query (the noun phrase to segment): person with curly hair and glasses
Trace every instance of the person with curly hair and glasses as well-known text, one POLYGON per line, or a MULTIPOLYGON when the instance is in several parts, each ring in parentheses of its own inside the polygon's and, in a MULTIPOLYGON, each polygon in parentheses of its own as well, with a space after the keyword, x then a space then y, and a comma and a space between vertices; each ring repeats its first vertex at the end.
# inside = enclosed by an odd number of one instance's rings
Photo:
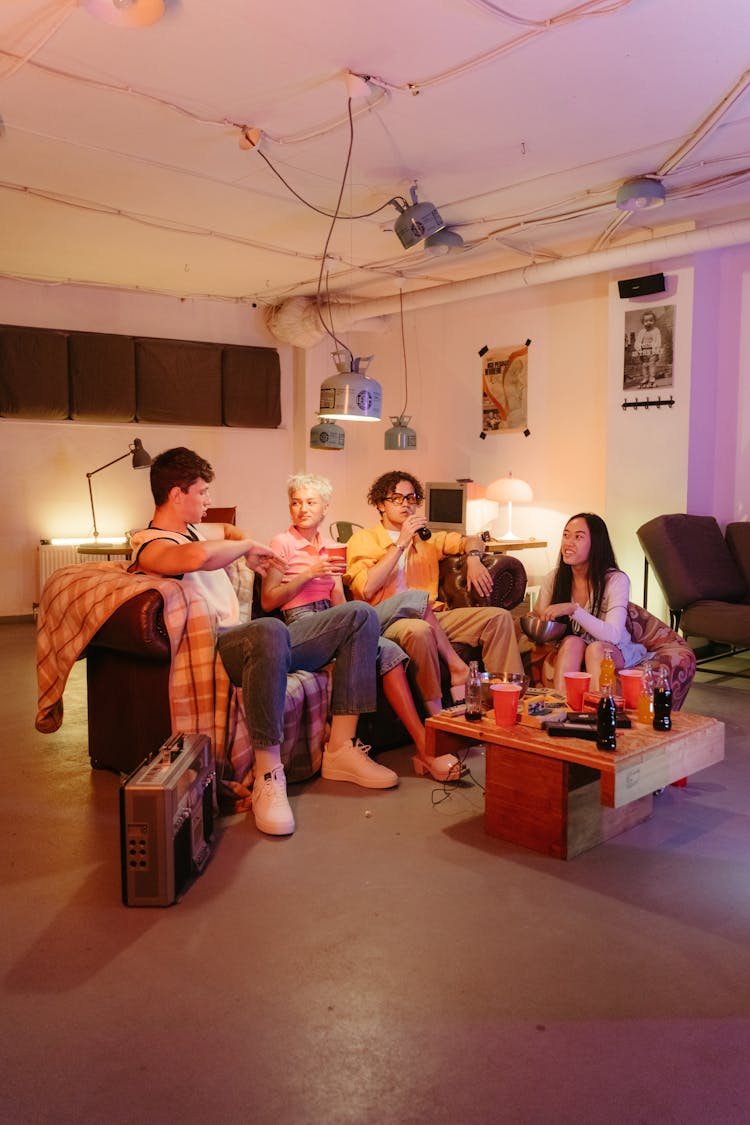
POLYGON ((417 685, 428 712, 433 715, 442 709, 439 656, 443 656, 449 668, 454 699, 462 699, 468 668, 452 647, 455 642, 481 647, 483 664, 488 671, 523 672, 513 619, 507 610, 486 606, 449 609, 438 599, 439 561, 446 555, 466 554, 468 587, 487 597, 492 592, 492 578, 482 562, 483 546, 480 536, 464 536, 454 532, 437 531, 425 540, 418 534, 427 524, 424 514, 417 511, 425 496, 421 482, 409 472, 397 470, 380 475, 369 490, 368 500, 380 514, 380 522, 373 527, 356 531, 348 543, 346 582, 355 598, 377 605, 402 590, 425 590, 439 628, 433 630, 425 621, 394 621, 383 634, 400 644, 414 664, 417 685))

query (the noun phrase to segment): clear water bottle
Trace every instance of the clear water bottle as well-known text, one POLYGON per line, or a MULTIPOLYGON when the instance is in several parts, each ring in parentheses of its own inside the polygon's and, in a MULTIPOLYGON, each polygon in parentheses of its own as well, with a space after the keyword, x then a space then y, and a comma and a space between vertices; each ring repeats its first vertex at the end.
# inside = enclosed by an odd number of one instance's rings
POLYGON ((644 723, 652 723, 654 714, 653 699, 653 695, 654 683, 652 665, 648 662, 643 666, 641 690, 638 702, 638 721, 644 723))
POLYGON ((606 683, 600 686, 601 694, 597 709, 597 735, 596 744, 598 749, 611 752, 616 750, 616 708, 611 685, 606 683))
POLYGON ((667 731, 671 729, 672 689, 669 681, 667 668, 661 664, 657 670, 653 696, 653 729, 659 731, 667 731))
POLYGON ((482 703, 482 682, 477 661, 473 660, 470 664, 465 689, 465 719, 472 721, 480 720, 483 714, 482 703))

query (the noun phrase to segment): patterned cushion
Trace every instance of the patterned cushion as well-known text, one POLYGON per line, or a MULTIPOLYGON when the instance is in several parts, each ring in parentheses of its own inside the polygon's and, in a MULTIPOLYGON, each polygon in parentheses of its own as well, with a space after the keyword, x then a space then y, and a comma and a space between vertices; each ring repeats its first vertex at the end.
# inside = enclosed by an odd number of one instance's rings
POLYGON ((686 641, 659 619, 640 606, 629 602, 627 613, 627 625, 633 641, 645 645, 651 659, 657 663, 665 665, 668 669, 673 695, 673 708, 677 710, 682 706, 695 674, 696 662, 695 654, 686 641))

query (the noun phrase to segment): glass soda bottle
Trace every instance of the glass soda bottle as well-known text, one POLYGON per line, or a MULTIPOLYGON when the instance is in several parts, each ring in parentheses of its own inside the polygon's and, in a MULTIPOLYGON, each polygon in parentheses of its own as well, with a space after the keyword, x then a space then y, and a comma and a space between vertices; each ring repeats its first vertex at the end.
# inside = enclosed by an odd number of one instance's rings
POLYGON ((638 721, 645 723, 652 723, 654 711, 653 696, 653 672, 650 662, 643 666, 641 689, 638 701, 637 713, 638 721))
POLYGON ((604 693, 605 687, 609 688, 611 693, 614 693, 615 679, 615 665, 612 654, 611 648, 605 648, 603 657, 600 668, 599 679, 599 684, 600 692, 604 693))
POLYGON ((601 693, 597 709, 597 735, 596 744, 598 749, 605 751, 616 751, 616 707, 612 692, 611 684, 600 685, 601 693))
POLYGON ((653 729, 659 731, 667 731, 671 729, 672 692, 666 666, 660 665, 658 669, 653 698, 653 729))
POLYGON ((469 665, 469 669, 465 689, 465 709, 464 718, 470 721, 476 721, 482 719, 482 682, 477 660, 472 660, 469 665))

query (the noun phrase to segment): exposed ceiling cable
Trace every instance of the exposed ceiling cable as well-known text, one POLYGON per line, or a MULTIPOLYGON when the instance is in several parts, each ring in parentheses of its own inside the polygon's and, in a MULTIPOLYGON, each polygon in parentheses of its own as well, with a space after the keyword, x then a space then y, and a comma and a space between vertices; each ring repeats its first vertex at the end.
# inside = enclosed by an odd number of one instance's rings
MULTIPOLYGON (((353 354, 350 348, 337 337, 333 328, 333 319, 330 330, 326 323, 323 313, 321 300, 323 277, 325 269, 328 248, 339 214, 348 174, 353 149, 354 135, 354 119, 351 108, 352 100, 350 96, 347 100, 347 106, 349 125, 349 139, 344 169, 341 180, 339 193, 321 256, 316 295, 316 303, 317 313, 321 324, 325 331, 338 346, 349 354, 351 360, 353 360, 353 354)), ((329 303, 329 315, 332 315, 331 308, 329 303)))
POLYGON ((618 0, 602 9, 600 0, 587 0, 587 2, 567 10, 548 20, 532 24, 532 29, 483 53, 436 74, 403 84, 394 84, 378 76, 372 76, 372 81, 388 89, 413 94, 457 77, 487 64, 518 49, 539 36, 562 25, 592 16, 611 14, 630 4, 634 0, 618 0))
MULTIPOLYGON (((524 45, 528 41, 558 26, 596 15, 609 14, 629 4, 633 0, 621 0, 602 8, 600 0, 589 0, 533 27, 530 31, 481 55, 417 82, 396 84, 373 75, 364 79, 370 84, 380 88, 381 94, 354 111, 355 118, 369 112, 381 103, 389 90, 412 93, 448 80, 483 65, 524 45)), ((167 99, 118 83, 92 79, 27 59, 0 48, 0 55, 13 59, 20 65, 28 65, 55 76, 91 87, 112 92, 129 94, 178 113, 200 124, 217 127, 242 129, 247 123, 239 123, 227 117, 218 119, 201 116, 167 99)), ((286 136, 275 135, 260 127, 264 136, 272 143, 280 145, 300 144, 338 130, 346 124, 347 117, 340 117, 313 129, 286 136)), ((36 52, 42 44, 38 44, 32 53, 36 52)))
MULTIPOLYGON (((740 77, 731 89, 704 118, 683 143, 664 161, 653 175, 658 178, 674 171, 680 162, 714 131, 721 119, 747 88, 750 83, 750 69, 747 69, 740 77)), ((608 225, 593 247, 595 251, 603 248, 608 244, 616 232, 628 219, 633 212, 621 211, 608 225)))
POLYGON ((557 16, 542 20, 534 20, 519 16, 495 5, 489 0, 469 0, 475 5, 492 14, 500 17, 508 22, 522 26, 538 28, 544 30, 557 22, 563 23, 579 18, 583 14, 607 14, 620 8, 631 0, 615 0, 615 2, 604 7, 598 7, 602 0, 592 0, 557 16), (593 6, 597 8, 592 12, 584 12, 593 6))
POLYGON ((293 258, 318 262, 319 254, 307 254, 300 251, 271 245, 237 235, 222 232, 209 228, 202 228, 179 223, 166 219, 153 217, 95 202, 83 200, 44 190, 0 180, 0 190, 13 191, 68 207, 100 215, 121 218, 146 226, 162 230, 237 244, 293 258))
MULTIPOLYGON (((10 56, 16 60, 8 71, 0 75, 0 81, 5 81, 11 77, 32 59, 37 52, 42 49, 68 19, 78 4, 78 0, 65 0, 55 16, 51 26, 31 48, 21 56, 10 56)), ((9 56, 10 53, 3 51, 4 55, 9 56)))

